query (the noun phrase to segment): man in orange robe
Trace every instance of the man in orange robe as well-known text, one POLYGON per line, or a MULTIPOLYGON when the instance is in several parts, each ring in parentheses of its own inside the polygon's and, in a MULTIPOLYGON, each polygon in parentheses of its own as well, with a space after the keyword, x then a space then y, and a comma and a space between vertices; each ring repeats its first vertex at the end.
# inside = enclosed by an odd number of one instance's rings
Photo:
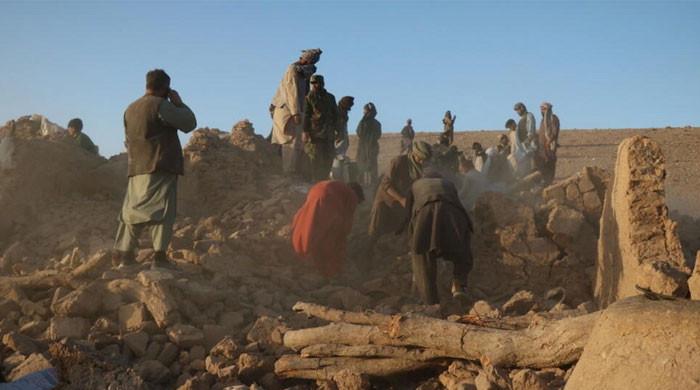
POLYGON ((347 238, 352 230, 353 216, 357 205, 364 200, 363 190, 358 183, 351 183, 347 184, 339 181, 328 180, 319 182, 310 189, 304 204, 295 215, 292 227, 292 242, 294 250, 301 259, 310 263, 324 276, 329 278, 338 274, 342 269, 345 261, 347 245, 347 238))

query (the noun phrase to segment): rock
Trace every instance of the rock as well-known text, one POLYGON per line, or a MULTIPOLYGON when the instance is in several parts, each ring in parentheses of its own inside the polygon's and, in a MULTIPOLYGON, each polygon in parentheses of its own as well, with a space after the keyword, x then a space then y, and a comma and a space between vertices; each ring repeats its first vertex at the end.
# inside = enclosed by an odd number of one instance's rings
POLYGON ((473 366, 461 361, 456 361, 451 363, 447 370, 440 374, 439 379, 440 383, 448 390, 471 390, 476 388, 475 380, 478 372, 478 367, 473 366))
POLYGON ((495 318, 500 317, 500 310, 494 307, 487 302, 483 300, 478 300, 480 301, 475 302, 471 309, 469 313, 471 315, 475 315, 480 317, 495 318))
POLYGON ((156 360, 147 360, 134 367, 139 376, 148 382, 157 383, 162 383, 167 382, 170 376, 170 370, 160 362, 156 360))
POLYGON ((361 374, 345 369, 339 371, 332 376, 332 380, 336 385, 338 390, 367 390, 371 389, 371 386, 369 378, 367 375, 361 374))
POLYGON ((507 302, 503 304, 502 309, 504 315, 516 316, 519 315, 524 315, 535 307, 537 303, 535 297, 533 293, 529 291, 521 290, 512 296, 507 302))
POLYGON ((32 339, 19 333, 15 332, 11 332, 6 334, 2 337, 2 343, 8 348, 23 355, 30 355, 34 353, 38 352, 38 348, 32 339))
POLYGON ((35 320, 27 323, 23 325, 20 329, 20 333, 33 337, 37 337, 47 329, 49 325, 48 321, 39 320, 35 320))
POLYGON ((164 344, 162 349, 157 358, 163 365, 169 366, 175 361, 179 354, 179 348, 174 344, 169 342, 164 344))
POLYGON ((76 339, 84 339, 87 335, 89 328, 89 324, 86 319, 77 317, 53 317, 50 321, 48 329, 48 339, 55 341, 65 338, 76 339))
POLYGON ((508 377, 504 369, 498 369, 487 363, 482 362, 483 368, 479 372, 474 381, 477 390, 508 390, 512 388, 508 377))
POLYGON ((572 181, 572 182, 567 185, 565 190, 566 194, 567 201, 576 203, 575 202, 579 199, 580 195, 580 191, 576 183, 572 181))
POLYGON ((697 389, 700 373, 697 363, 697 352, 700 347, 700 327, 694 325, 700 323, 700 302, 685 300, 650 300, 642 296, 621 299, 604 310, 596 323, 580 358, 566 386, 566 390, 621 389, 650 390, 665 389, 697 389))
POLYGON ((18 380, 20 378, 35 372, 54 367, 50 363, 42 354, 34 353, 29 356, 20 364, 16 367, 4 378, 11 382, 18 380))
POLYGON ((353 310, 357 308, 363 308, 370 304, 371 298, 354 289, 348 287, 344 287, 339 289, 328 297, 329 304, 334 307, 343 308, 347 310, 353 310))
POLYGON ((155 341, 151 341, 148 345, 145 355, 142 357, 146 360, 158 360, 158 357, 162 350, 162 346, 159 342, 155 341))
MULTIPOLYGON (((639 294, 635 287, 642 280, 653 276, 660 269, 665 276, 680 273, 689 275, 690 271, 686 265, 677 230, 677 224, 670 220, 665 200, 664 182, 666 177, 665 160, 659 145, 648 137, 636 136, 625 140, 619 145, 615 170, 615 179, 611 190, 607 191, 602 214, 599 240, 594 293, 596 300, 600 307, 605 307, 619 299, 639 294), (668 263, 668 268, 652 264, 656 262, 668 263), (649 271, 651 275, 641 276, 649 271), (645 266, 646 262, 652 266, 645 266)), ((683 289, 678 289, 677 293, 681 294, 683 289)), ((666 285, 667 280, 660 283, 666 285)))
POLYGON ((54 302, 51 306, 51 310, 57 315, 72 317, 83 317, 88 318, 92 317, 100 311, 102 306, 103 291, 95 284, 85 288, 80 288, 69 293, 54 302))
POLYGON ((122 337, 125 344, 137 357, 141 357, 145 355, 147 349, 149 338, 148 334, 142 331, 139 331, 126 334, 122 337))
POLYGON ((590 212, 599 212, 602 207, 602 203, 600 198, 596 192, 592 191, 593 192, 588 192, 583 194, 583 204, 585 209, 590 212))
POLYGON ((545 380, 539 376, 534 371, 527 369, 519 370, 512 372, 510 376, 513 390, 549 390, 550 388, 545 380))
POLYGON ((565 186, 562 186, 561 183, 558 183, 547 187, 543 191, 543 198, 545 202, 549 202, 553 200, 559 204, 564 204, 566 201, 566 197, 565 186))
POLYGON ((0 318, 4 318, 10 315, 10 313, 20 311, 20 307, 18 306, 16 302, 12 301, 13 300, 2 298, 4 299, 0 299, 0 318))
POLYGON ((244 313, 239 311, 240 312, 225 312, 220 315, 219 320, 219 325, 230 330, 238 329, 245 324, 245 317, 244 313))
POLYGON ((203 325, 204 346, 208 351, 213 347, 220 341, 230 334, 230 330, 222 326, 216 325, 203 325))
POLYGON ((264 374, 273 370, 274 358, 256 354, 242 353, 239 357, 237 362, 238 368, 238 376, 245 382, 253 382, 264 375, 264 374))
POLYGON ((122 331, 128 331, 139 330, 147 317, 146 309, 144 304, 138 302, 120 306, 118 312, 119 326, 122 331))
POLYGON ((170 340, 180 348, 190 348, 196 345, 202 345, 204 341, 204 336, 202 331, 190 325, 182 324, 177 324, 167 329, 167 334, 170 340))
POLYGON ((148 270, 142 271, 138 273, 136 278, 144 287, 148 287, 155 283, 174 279, 174 275, 169 270, 156 269, 158 270, 148 270))
POLYGON ((688 292, 688 274, 684 273, 673 267, 668 263, 663 261, 655 261, 642 264, 637 275, 637 285, 643 288, 647 288, 656 293, 673 296, 685 297, 688 292))
POLYGON ((264 316, 257 319, 245 338, 250 342, 257 342, 264 345, 282 345, 282 337, 287 328, 281 321, 275 318, 272 318, 264 316))
POLYGON ((206 352, 204 347, 200 345, 195 345, 197 346, 192 347, 189 352, 190 360, 203 360, 206 356, 206 352))
POLYGON ((234 360, 237 355, 239 351, 239 347, 231 337, 227 336, 216 344, 211 350, 210 354, 217 356, 222 356, 228 359, 234 360))
POLYGON ((585 216, 578 211, 566 206, 558 206, 553 209, 549 215, 547 223, 547 230, 553 234, 564 235, 573 238, 577 235, 581 227, 585 221, 585 216))

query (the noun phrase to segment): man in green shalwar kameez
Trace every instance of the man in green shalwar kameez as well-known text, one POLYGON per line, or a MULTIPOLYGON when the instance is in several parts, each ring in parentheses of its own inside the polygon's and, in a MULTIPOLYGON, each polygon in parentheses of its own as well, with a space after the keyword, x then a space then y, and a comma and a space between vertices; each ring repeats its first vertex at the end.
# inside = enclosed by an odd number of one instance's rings
POLYGON ((188 133, 196 127, 196 119, 194 113, 185 105, 177 92, 170 89, 170 77, 161 69, 149 71, 146 77, 146 94, 131 104, 124 113, 124 121, 128 159, 128 169, 129 181, 122 209, 119 218, 119 225, 114 247, 113 264, 126 265, 134 263, 134 253, 138 246, 138 237, 144 229, 150 231, 153 248, 155 252, 153 266, 165 266, 169 264, 166 254, 172 235, 176 212, 177 186, 177 177, 183 174, 184 160, 181 145, 177 134, 178 130, 188 133))

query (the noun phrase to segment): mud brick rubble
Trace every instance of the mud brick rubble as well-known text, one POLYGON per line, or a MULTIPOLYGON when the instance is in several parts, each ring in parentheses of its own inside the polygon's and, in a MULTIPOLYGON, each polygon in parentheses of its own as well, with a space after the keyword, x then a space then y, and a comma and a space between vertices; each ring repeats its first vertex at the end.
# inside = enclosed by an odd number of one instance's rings
MULTIPOLYGON (((346 272, 328 281, 294 258, 289 242, 290 223, 309 186, 282 175, 276 151, 243 120, 229 132, 206 128, 197 130, 185 148, 186 174, 180 181, 178 220, 168 255, 177 263, 177 270, 150 270, 151 249, 139 250, 136 265, 114 270, 111 265, 110 250, 126 183, 126 156, 96 157, 41 131, 41 118, 23 117, 16 120, 15 133, 0 127, 0 371, 7 382, 50 366, 58 369, 62 389, 363 389, 375 388, 466 389, 607 389, 645 381, 660 388, 684 388, 700 375, 691 353, 699 338, 697 324, 700 306, 687 298, 700 296, 700 270, 693 270, 694 256, 687 248, 696 241, 678 232, 699 230, 697 222, 687 218, 670 219, 664 198, 664 157, 655 141, 641 136, 623 141, 614 173, 590 167, 547 188, 537 187, 515 194, 484 193, 473 212, 475 266, 469 278, 470 305, 453 302, 445 289, 441 305, 423 306, 412 296, 410 263, 405 243, 393 237, 382 240, 370 274, 360 274, 353 265, 367 225, 370 204, 359 207, 346 272), (512 357, 503 357, 490 345, 454 340, 461 350, 439 349, 421 334, 407 328, 414 320, 432 327, 470 333, 477 329, 500 340, 512 340, 512 357), (547 348, 522 350, 521 334, 531 335, 541 328, 561 331, 559 340, 572 336, 571 354, 549 358, 547 348), (311 334, 327 327, 360 326, 379 335, 357 343, 340 333, 311 334), (672 369, 650 368, 655 357, 680 362, 672 369), (416 340, 411 346, 399 343, 400 338, 416 340), (611 345, 624 352, 610 355, 611 345), (302 335, 309 345, 295 344, 302 335), (637 287, 648 290, 646 299, 637 287)), ((441 264, 440 277, 446 290, 449 270, 441 264)), ((537 334, 547 340, 548 331, 537 334)))

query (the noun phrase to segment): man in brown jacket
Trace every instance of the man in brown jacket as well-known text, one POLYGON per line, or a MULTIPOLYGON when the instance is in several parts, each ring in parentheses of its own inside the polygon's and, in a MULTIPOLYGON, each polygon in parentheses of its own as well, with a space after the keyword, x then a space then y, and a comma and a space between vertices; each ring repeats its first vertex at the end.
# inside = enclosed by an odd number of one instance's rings
POLYGON ((139 235, 145 229, 149 229, 155 254, 152 266, 168 266, 166 252, 170 242, 176 213, 177 185, 177 177, 183 174, 184 161, 183 154, 177 131, 190 132, 196 127, 196 119, 194 114, 183 102, 178 93, 170 88, 170 77, 162 69, 155 69, 146 74, 146 94, 130 104, 124 114, 124 123, 128 156, 128 186, 119 219, 119 225, 114 247, 113 264, 128 265, 134 262, 134 252, 137 248, 139 235))
POLYGON ((407 206, 411 211, 409 231, 414 281, 422 299, 425 304, 439 304, 437 281, 437 259, 440 258, 452 262, 454 266, 451 290, 453 297, 462 300, 467 298, 465 291, 468 273, 471 271, 473 263, 470 242, 472 231, 471 221, 459 198, 457 190, 453 183, 435 174, 430 174, 425 177, 417 180, 412 184, 407 206))

